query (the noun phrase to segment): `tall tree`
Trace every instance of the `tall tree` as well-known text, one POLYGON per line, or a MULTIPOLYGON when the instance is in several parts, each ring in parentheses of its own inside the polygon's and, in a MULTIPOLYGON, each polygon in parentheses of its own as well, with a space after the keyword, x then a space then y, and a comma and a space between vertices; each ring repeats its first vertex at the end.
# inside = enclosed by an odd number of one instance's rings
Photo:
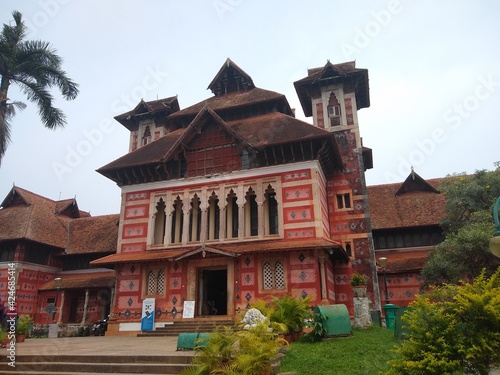
POLYGON ((422 273, 428 284, 458 283, 460 279, 472 279, 480 274, 484 267, 488 273, 495 271, 498 259, 489 252, 488 243, 493 231, 493 220, 492 213, 494 204, 500 193, 500 165, 496 163, 496 169, 492 171, 481 170, 472 175, 454 175, 444 180, 439 189, 446 195, 446 215, 442 222, 442 226, 446 236, 445 240, 432 251, 428 261, 422 273))
POLYGON ((20 12, 14 10, 12 14, 14 21, 13 25, 4 24, 0 37, 0 164, 10 140, 11 121, 15 113, 15 109, 23 109, 25 104, 18 101, 10 101, 8 94, 9 87, 13 84, 17 85, 26 96, 28 100, 35 103, 38 108, 38 112, 44 126, 50 129, 66 126, 66 119, 64 114, 60 109, 53 107, 53 97, 50 92, 51 87, 57 87, 66 100, 74 100, 79 93, 77 84, 70 79, 61 67, 62 60, 48 42, 33 40, 25 40, 27 31, 20 12))

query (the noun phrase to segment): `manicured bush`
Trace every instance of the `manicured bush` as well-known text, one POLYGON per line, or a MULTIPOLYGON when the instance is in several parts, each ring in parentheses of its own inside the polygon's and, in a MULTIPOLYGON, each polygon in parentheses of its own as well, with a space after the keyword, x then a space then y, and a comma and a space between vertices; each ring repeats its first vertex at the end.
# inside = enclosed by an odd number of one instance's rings
POLYGON ((431 375, 456 374, 466 373, 484 375, 488 374, 491 366, 500 365, 500 268, 490 277, 486 277, 484 272, 472 282, 459 285, 445 285, 434 289, 431 293, 421 296, 411 305, 412 309, 402 317, 410 331, 408 338, 396 349, 399 359, 391 361, 391 368, 387 375, 408 375, 427 374, 431 375))

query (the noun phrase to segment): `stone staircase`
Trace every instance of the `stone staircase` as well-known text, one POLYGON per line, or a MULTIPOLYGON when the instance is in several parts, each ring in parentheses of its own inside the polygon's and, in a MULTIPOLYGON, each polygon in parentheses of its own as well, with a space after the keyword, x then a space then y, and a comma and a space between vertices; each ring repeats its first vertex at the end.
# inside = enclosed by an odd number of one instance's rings
POLYGON ((16 356, 15 368, 10 367, 5 356, 0 357, 0 374, 11 374, 20 373, 28 375, 46 375, 51 374, 55 375, 92 374, 119 374, 123 375, 140 374, 177 374, 184 369, 190 366, 193 356, 184 354, 182 355, 110 355, 83 356, 75 355, 53 355, 49 357, 45 356, 22 355, 16 356))
POLYGON ((163 327, 157 327, 156 330, 148 332, 144 332, 137 335, 139 337, 176 336, 177 336, 181 333, 189 332, 190 333, 211 332, 218 326, 227 326, 235 328, 235 322, 232 320, 225 320, 205 318, 196 318, 198 319, 177 321, 172 323, 167 324, 163 327))

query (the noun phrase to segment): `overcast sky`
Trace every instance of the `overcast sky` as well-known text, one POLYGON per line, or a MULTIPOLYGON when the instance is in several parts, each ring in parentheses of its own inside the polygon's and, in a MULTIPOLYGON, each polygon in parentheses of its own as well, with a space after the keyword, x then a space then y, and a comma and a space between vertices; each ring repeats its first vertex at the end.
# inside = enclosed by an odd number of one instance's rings
POLYGON ((342 1, 336 0, 310 1, 210 0, 203 1, 51 0, 28 1, 0 0, 0 23, 10 23, 12 10, 20 10, 30 30, 29 38, 49 41, 64 60, 63 67, 71 78, 80 84, 80 95, 69 103, 57 96, 56 106, 65 112, 68 124, 65 129, 50 131, 42 126, 34 104, 29 102, 13 86, 9 92, 10 99, 24 101, 29 107, 13 119, 12 141, 0 167, 0 202, 14 184, 54 200, 76 197, 80 208, 94 215, 120 212, 120 189, 113 182, 94 171, 128 152, 129 132, 112 118, 133 108, 141 99, 148 100, 178 95, 180 107, 184 108, 211 96, 208 85, 228 57, 249 74, 257 87, 285 94, 299 118, 312 123, 312 118, 305 118, 292 83, 306 76, 308 68, 323 66, 329 60, 334 63, 356 60, 356 65, 369 71, 371 106, 358 112, 364 145, 373 149, 374 167, 365 174, 369 185, 403 181, 412 167, 425 179, 461 172, 473 173, 477 169, 494 169, 494 162, 499 161, 500 61, 500 3, 495 1, 342 1))

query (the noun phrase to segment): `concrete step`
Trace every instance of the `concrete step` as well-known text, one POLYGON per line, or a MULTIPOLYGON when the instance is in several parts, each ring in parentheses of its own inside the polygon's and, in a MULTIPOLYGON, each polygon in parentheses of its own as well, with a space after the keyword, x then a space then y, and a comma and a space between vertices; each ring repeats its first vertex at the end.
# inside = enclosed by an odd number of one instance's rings
POLYGON ((51 356, 28 356, 24 355, 16 356, 15 368, 9 367, 5 357, 0 359, 1 368, 0 374, 7 374, 20 373, 33 375, 38 374, 44 375, 51 374, 108 374, 112 373, 119 374, 177 374, 184 369, 191 366, 193 356, 184 354, 180 355, 160 355, 154 356, 144 355, 138 356, 118 355, 72 356, 57 355, 51 356))
POLYGON ((144 332, 137 335, 139 337, 146 337, 177 336, 181 333, 190 332, 212 332, 216 327, 220 326, 224 326, 235 327, 235 322, 231 320, 197 320, 193 321, 185 321, 175 322, 171 324, 167 324, 163 327, 157 327, 154 331, 144 332))

